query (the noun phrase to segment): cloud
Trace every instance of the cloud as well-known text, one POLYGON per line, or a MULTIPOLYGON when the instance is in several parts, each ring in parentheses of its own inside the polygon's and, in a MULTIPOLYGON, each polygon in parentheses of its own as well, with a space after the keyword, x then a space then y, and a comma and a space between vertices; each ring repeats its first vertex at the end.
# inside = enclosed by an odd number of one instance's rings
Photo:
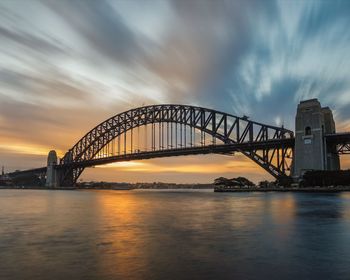
POLYGON ((339 122, 347 118, 342 109, 347 105, 350 99, 349 92, 348 71, 350 64, 348 49, 350 42, 349 37, 350 33, 347 29, 350 20, 345 15, 344 10, 349 12, 349 6, 346 1, 326 2, 311 1, 303 2, 294 2, 278 1, 274 9, 257 13, 249 33, 247 47, 244 52, 240 53, 240 59, 238 63, 231 66, 231 76, 227 75, 222 91, 226 88, 227 94, 231 96, 233 111, 242 114, 242 110, 246 110, 247 114, 254 114, 253 118, 261 120, 266 123, 270 123, 278 116, 285 115, 285 125, 293 130, 294 116, 297 103, 301 100, 311 98, 319 98, 324 106, 328 105, 339 112, 339 122))
POLYGON ((137 56, 142 55, 142 49, 136 37, 123 22, 110 4, 106 1, 86 1, 82 2, 78 1, 47 1, 47 5, 62 18, 70 27, 74 29, 77 35, 82 37, 95 51, 94 55, 103 55, 107 60, 111 60, 119 63, 132 64, 134 60, 137 56))
POLYGON ((54 107, 75 107, 75 106, 90 102, 92 97, 89 89, 89 85, 87 82, 83 83, 55 70, 45 72, 45 74, 29 72, 18 72, 3 68, 0 71, 0 82, 3 86, 0 93, 0 99, 2 94, 9 98, 21 102, 25 102, 33 104, 42 104, 54 107))
MULTIPOLYGON (((122 111, 145 104, 158 103, 185 103, 205 106, 238 115, 249 115, 251 119, 270 124, 282 124, 293 130, 296 105, 302 99, 317 97, 324 106, 329 106, 334 110, 340 129, 347 129, 349 121, 350 84, 349 79, 350 60, 349 1, 242 1, 170 0, 148 1, 37 1, 31 0, 25 6, 19 1, 0 2, 0 111, 1 147, 8 145, 19 149, 18 144, 24 147, 53 147, 63 151, 67 149, 90 129, 103 120, 122 111)), ((191 162, 192 167, 199 162, 191 162)), ((166 163, 171 165, 172 159, 166 163)))
POLYGON ((3 40, 6 39, 20 46, 25 47, 33 51, 38 51, 43 52, 47 55, 59 54, 67 51, 61 46, 59 42, 50 37, 44 39, 32 34, 18 30, 14 31, 0 26, 0 36, 3 40))

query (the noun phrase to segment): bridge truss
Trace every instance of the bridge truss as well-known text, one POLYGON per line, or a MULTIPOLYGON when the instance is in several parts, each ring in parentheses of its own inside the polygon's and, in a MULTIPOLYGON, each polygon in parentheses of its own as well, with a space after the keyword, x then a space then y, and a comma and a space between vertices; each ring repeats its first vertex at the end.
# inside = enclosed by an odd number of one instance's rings
POLYGON ((337 153, 340 154, 350 154, 350 144, 340 144, 337 148, 337 153))
POLYGON ((222 112, 200 107, 183 105, 153 105, 133 109, 114 116, 101 123, 90 131, 69 150, 61 160, 57 168, 62 170, 61 185, 66 186, 74 184, 86 167, 118 161, 132 160, 183 155, 215 153, 230 155, 234 152, 240 152, 252 160, 276 178, 288 175, 290 171, 294 144, 293 132, 282 127, 270 126, 222 112))
POLYGON ((350 133, 348 132, 342 132, 344 133, 339 133, 329 134, 325 135, 326 142, 330 145, 332 150, 336 153, 341 155, 342 154, 350 154, 350 133))

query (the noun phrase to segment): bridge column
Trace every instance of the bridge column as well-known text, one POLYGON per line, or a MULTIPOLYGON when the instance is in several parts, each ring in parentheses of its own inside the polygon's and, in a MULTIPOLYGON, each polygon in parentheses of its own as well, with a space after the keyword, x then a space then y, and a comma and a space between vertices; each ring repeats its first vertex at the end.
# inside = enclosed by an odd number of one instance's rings
POLYGON ((294 162, 293 177, 299 177, 309 170, 339 170, 339 156, 332 153, 332 150, 329 146, 328 148, 324 138, 324 134, 336 132, 332 112, 328 107, 322 109, 320 102, 316 99, 309 99, 311 100, 301 101, 298 107, 295 122, 295 141, 294 162))
MULTIPOLYGON (((337 153, 337 149, 336 144, 328 143, 325 140, 325 153, 326 169, 329 170, 340 170, 340 163, 339 154, 337 153)), ((335 122, 333 116, 332 112, 329 107, 322 108, 322 110, 324 115, 325 133, 326 134, 335 134, 336 132, 335 122)))
POLYGON ((52 150, 53 151, 50 151, 48 155, 47 166, 46 182, 45 186, 51 188, 55 188, 59 187, 59 181, 58 170, 56 169, 57 163, 57 156, 56 151, 52 150))

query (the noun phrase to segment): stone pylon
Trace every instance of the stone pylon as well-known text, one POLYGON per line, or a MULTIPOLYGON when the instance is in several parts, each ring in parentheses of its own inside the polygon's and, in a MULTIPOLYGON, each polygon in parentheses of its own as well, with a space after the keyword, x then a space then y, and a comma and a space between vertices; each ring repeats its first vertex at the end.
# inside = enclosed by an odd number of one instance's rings
POLYGON ((326 144, 325 134, 333 134, 336 130, 332 112, 329 107, 321 107, 320 102, 316 99, 311 99, 309 100, 301 101, 298 107, 295 122, 295 147, 293 163, 293 177, 301 177, 306 171, 319 170, 339 170, 340 166, 339 161, 339 155, 333 152, 334 148, 326 144))
POLYGON ((51 150, 48 155, 47 166, 46 183, 46 187, 52 188, 56 188, 59 187, 59 179, 58 172, 56 168, 57 164, 57 156, 56 151, 52 150, 51 150))

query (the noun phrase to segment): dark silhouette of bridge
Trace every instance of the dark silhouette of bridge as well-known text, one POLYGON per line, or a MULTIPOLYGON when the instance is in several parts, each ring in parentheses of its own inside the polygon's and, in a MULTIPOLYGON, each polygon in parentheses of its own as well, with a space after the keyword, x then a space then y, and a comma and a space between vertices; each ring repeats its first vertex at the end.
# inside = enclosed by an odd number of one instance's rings
MULTIPOLYGON (((47 167, 12 173, 8 175, 16 176, 25 172, 39 174, 47 174, 47 186, 71 186, 75 184, 85 168, 100 165, 121 161, 141 160, 154 158, 215 153, 229 156, 233 156, 235 152, 241 153, 263 168, 275 178, 287 177, 292 174, 295 139, 294 132, 283 127, 268 125, 250 120, 246 117, 239 117, 211 109, 195 106, 167 104, 163 105, 152 105, 129 110, 111 117, 95 127, 84 136, 58 161, 55 151, 50 152, 47 167)), ((350 133, 324 135, 325 141, 337 147, 336 153, 349 153, 350 133)))

